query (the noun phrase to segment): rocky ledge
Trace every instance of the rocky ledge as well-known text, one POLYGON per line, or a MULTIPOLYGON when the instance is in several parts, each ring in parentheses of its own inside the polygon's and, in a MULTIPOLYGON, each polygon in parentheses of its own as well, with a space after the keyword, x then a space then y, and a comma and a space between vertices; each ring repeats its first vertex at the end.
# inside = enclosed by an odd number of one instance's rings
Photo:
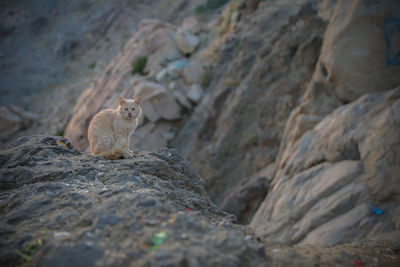
POLYGON ((201 177, 172 149, 163 149, 152 152, 139 152, 131 159, 110 161, 75 150, 67 139, 61 137, 33 136, 20 138, 11 148, 0 152, 0 265, 9 266, 27 265, 38 266, 217 266, 261 266, 273 264, 286 267, 289 262, 307 266, 327 262, 347 264, 354 260, 360 260, 374 265, 395 264, 399 247, 388 243, 376 245, 370 243, 332 248, 300 247, 278 247, 254 236, 248 227, 234 224, 235 218, 218 210, 206 195, 201 177))

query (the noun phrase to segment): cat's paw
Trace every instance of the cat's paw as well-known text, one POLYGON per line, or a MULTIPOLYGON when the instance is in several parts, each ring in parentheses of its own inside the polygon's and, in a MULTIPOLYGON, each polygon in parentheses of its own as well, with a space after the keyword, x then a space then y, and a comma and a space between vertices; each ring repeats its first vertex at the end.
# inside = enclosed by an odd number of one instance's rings
POLYGON ((128 157, 133 158, 135 154, 135 152, 131 150, 130 150, 125 151, 127 152, 128 157))

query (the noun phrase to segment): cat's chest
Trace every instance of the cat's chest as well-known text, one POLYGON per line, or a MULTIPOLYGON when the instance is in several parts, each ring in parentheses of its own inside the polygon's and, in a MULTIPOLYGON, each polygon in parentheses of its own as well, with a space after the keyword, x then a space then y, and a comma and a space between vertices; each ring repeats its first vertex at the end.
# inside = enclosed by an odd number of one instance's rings
POLYGON ((116 125, 115 125, 117 133, 118 131, 119 133, 127 136, 128 135, 136 128, 136 124, 135 121, 131 121, 129 122, 125 121, 121 121, 116 125))

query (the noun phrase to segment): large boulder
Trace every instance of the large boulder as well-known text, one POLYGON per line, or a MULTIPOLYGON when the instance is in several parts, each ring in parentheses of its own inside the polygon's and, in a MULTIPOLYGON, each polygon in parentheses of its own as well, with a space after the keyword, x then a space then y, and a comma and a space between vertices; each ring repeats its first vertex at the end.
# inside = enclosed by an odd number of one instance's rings
POLYGON ((336 108, 352 101, 366 93, 389 90, 400 84, 400 64, 392 63, 393 55, 389 55, 394 51, 399 51, 399 47, 395 45, 400 43, 400 35, 392 19, 400 14, 400 4, 393 0, 371 3, 367 1, 358 0, 356 1, 338 1, 325 34, 319 59, 312 78, 299 106, 292 111, 284 135, 277 161, 280 161, 280 156, 286 147, 290 147, 304 133, 315 125, 336 108))
POLYGON ((167 149, 138 153, 131 159, 111 161, 81 153, 74 149, 67 139, 59 137, 35 136, 19 139, 10 150, 0 151, 0 180, 1 204, 0 214, 0 265, 5 266, 18 266, 24 264, 35 266, 158 266, 187 264, 193 266, 227 265, 232 266, 257 265, 268 260, 262 248, 243 228, 234 225, 231 221, 232 216, 219 212, 206 195, 201 177, 172 149, 167 149))
POLYGON ((175 39, 178 47, 183 54, 192 54, 196 49, 200 42, 199 38, 197 36, 182 28, 179 28, 177 32, 176 33, 175 39))
POLYGON ((362 239, 390 239, 400 243, 400 180, 398 176, 400 172, 400 87, 386 93, 373 93, 362 96, 355 102, 337 109, 296 141, 294 146, 284 152, 267 196, 252 220, 251 226, 257 234, 271 238, 282 243, 292 243, 330 245, 362 239))
POLYGON ((152 122, 156 122, 160 119, 170 120, 174 120, 179 119, 181 115, 180 111, 180 107, 175 100, 174 96, 170 93, 166 87, 160 84, 152 82, 141 80, 143 81, 133 82, 134 91, 134 95, 140 95, 143 99, 141 106, 142 107, 143 115, 147 118, 152 122))

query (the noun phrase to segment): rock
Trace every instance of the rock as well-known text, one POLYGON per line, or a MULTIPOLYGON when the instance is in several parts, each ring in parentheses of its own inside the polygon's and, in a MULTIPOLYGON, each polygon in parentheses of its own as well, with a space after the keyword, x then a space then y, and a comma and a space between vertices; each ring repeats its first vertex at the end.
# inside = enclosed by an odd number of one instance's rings
MULTIPOLYGON (((383 91, 391 89, 398 85, 400 81, 400 66, 391 66, 390 56, 386 55, 387 50, 384 33, 382 30, 385 21, 398 15, 400 11, 400 5, 394 1, 388 1, 384 3, 377 2, 372 5, 360 0, 351 4, 348 2, 339 2, 336 6, 325 35, 320 57, 318 69, 322 80, 326 83, 331 83, 336 94, 339 99, 344 102, 349 102, 354 100, 363 94, 375 91, 383 91)), ((395 39, 389 41, 392 42, 400 42, 400 36, 390 35, 395 39)))
MULTIPOLYGON (((235 196, 230 192, 246 192, 243 187, 246 181, 274 162, 278 153, 286 122, 292 110, 297 106, 312 76, 317 62, 326 24, 317 14, 315 7, 304 2, 295 6, 280 2, 276 6, 260 2, 257 9, 250 15, 239 20, 235 31, 226 36, 221 36, 217 33, 223 30, 224 24, 215 29, 217 36, 215 41, 207 48, 201 51, 193 64, 205 64, 213 66, 209 89, 205 93, 189 118, 172 143, 199 171, 206 180, 208 192, 213 201, 220 207, 229 196, 230 202, 235 203, 235 196), (287 21, 298 26, 295 30, 289 27, 287 21), (264 27, 273 23, 274 27, 264 27)), ((251 218, 252 214, 245 211, 255 211, 258 207, 252 207, 235 214, 241 218, 251 218)), ((252 194, 248 196, 236 194, 237 199, 250 199, 252 194)), ((254 206, 259 202, 254 201, 254 206)))
POLYGON ((168 88, 169 86, 169 89, 175 97, 178 102, 184 107, 190 109, 192 108, 192 104, 191 103, 187 98, 185 92, 184 94, 185 88, 186 87, 180 80, 170 81, 168 88))
MULTIPOLYGON (((282 144, 281 152, 288 146, 292 146, 297 138, 310 129, 336 108, 352 101, 366 93, 389 90, 400 83, 400 67, 389 64, 386 52, 385 37, 380 25, 388 25, 384 22, 391 19, 396 12, 400 12, 400 6, 392 1, 381 3, 376 3, 372 6, 363 1, 355 1, 351 9, 348 2, 339 2, 336 6, 325 35, 319 60, 309 85, 304 95, 302 102, 298 108, 292 112, 288 128, 285 132, 282 144), (365 42, 369 45, 362 46, 365 42)), ((388 42, 393 42, 396 37, 391 35, 394 39, 388 42)))
POLYGON ((168 73, 173 79, 177 79, 178 77, 182 76, 184 70, 188 65, 188 61, 187 59, 184 59, 175 61, 169 63, 167 67, 168 73))
POLYGON ((184 54, 192 54, 196 49, 199 44, 199 38, 195 35, 180 27, 176 33, 175 38, 178 47, 180 51, 184 54))
POLYGON ((163 149, 150 152, 139 152, 131 159, 117 160, 111 161, 81 153, 72 148, 71 144, 65 137, 33 136, 20 139, 8 150, 0 151, 2 209, 0 219, 0 227, 2 235, 0 242, 0 264, 6 266, 17 266, 27 264, 44 266, 97 265, 101 266, 120 265, 140 266, 179 265, 183 262, 193 265, 216 265, 227 264, 231 266, 256 265, 269 262, 264 253, 260 253, 260 243, 251 239, 245 240, 247 233, 244 228, 230 223, 231 217, 218 211, 214 204, 207 198, 201 177, 177 153, 174 149, 163 149), (166 238, 155 245, 154 237, 161 234, 166 238), (223 226, 217 226, 218 221, 227 221, 223 226))
POLYGON ((146 81, 141 81, 135 85, 134 90, 134 95, 140 95, 143 100, 141 104, 143 115, 149 119, 150 121, 155 122, 162 118, 168 120, 175 120, 180 118, 181 114, 180 106, 178 104, 175 100, 174 96, 162 85, 157 83, 146 81))
POLYGON ((400 170, 399 144, 400 136, 400 86, 386 93, 378 93, 366 94, 353 103, 340 107, 299 138, 293 146, 283 151, 281 159, 276 165, 277 171, 266 198, 256 213, 250 225, 258 235, 272 238, 282 243, 321 244, 330 246, 348 241, 381 236, 399 243, 400 228, 395 222, 400 211, 397 197, 400 193, 400 183, 396 177, 400 170), (385 218, 376 215, 371 211, 375 204, 385 211, 385 218), (379 231, 375 226, 382 221, 389 223, 379 231), (390 237, 384 234, 391 231, 390 237))
POLYGON ((138 129, 131 140, 131 149, 138 150, 151 150, 166 147, 168 143, 168 138, 165 138, 164 133, 171 130, 171 125, 165 122, 161 122, 156 124, 154 123, 148 123, 139 128, 138 129))
POLYGON ((196 19, 198 18, 191 16, 193 17, 188 17, 183 20, 182 25, 182 29, 186 30, 193 34, 199 34, 201 30, 202 32, 203 25, 196 19))
POLYGON ((192 109, 192 103, 189 101, 184 93, 180 91, 173 91, 172 93, 176 99, 179 103, 180 104, 184 107, 188 109, 192 109))
POLYGON ((158 82, 163 83, 167 81, 168 79, 168 73, 167 69, 163 69, 157 73, 156 77, 155 77, 158 82))
POLYGON ((203 85, 206 83, 205 80, 209 74, 209 70, 206 67, 206 66, 200 63, 195 61, 191 61, 188 66, 184 69, 184 78, 186 83, 190 85, 194 83, 200 84, 203 85))
POLYGON ((0 131, 2 137, 7 137, 20 131, 31 126, 34 121, 38 119, 37 115, 30 112, 26 111, 19 107, 14 105, 10 105, 6 106, 0 106, 0 131))
POLYGON ((192 102, 197 103, 198 103, 202 97, 204 92, 200 85, 196 84, 192 84, 189 88, 186 93, 189 100, 190 99, 192 102))
POLYGON ((146 52, 149 55, 146 66, 146 70, 150 76, 154 75, 160 70, 162 66, 171 61, 179 58, 181 55, 176 45, 175 38, 174 39, 175 33, 174 28, 172 25, 155 20, 147 23, 146 22, 146 26, 139 25, 139 31, 144 31, 145 28, 148 28, 149 34, 145 40, 146 52))
POLYGON ((252 218, 252 216, 258 208, 265 198, 267 194, 269 185, 273 176, 273 163, 263 170, 249 178, 245 179, 241 182, 240 186, 234 188, 226 197, 223 202, 221 206, 222 209, 237 216, 239 223, 244 224, 248 224, 252 218))

